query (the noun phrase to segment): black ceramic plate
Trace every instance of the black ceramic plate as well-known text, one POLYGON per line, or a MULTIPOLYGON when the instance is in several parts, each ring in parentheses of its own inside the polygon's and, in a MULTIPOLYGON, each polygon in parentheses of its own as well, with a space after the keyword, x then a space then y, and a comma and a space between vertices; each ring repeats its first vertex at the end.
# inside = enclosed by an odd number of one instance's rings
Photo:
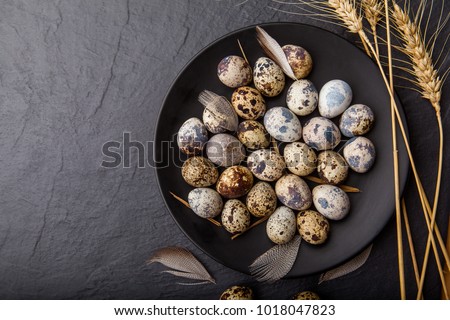
MULTIPOLYGON (((296 262, 288 276, 302 276, 326 270, 340 264, 358 253, 370 243, 386 224, 394 211, 393 167, 390 110, 390 100, 382 79, 376 66, 363 52, 347 41, 327 31, 311 26, 288 23, 263 24, 264 29, 281 44, 297 44, 308 50, 313 57, 314 67, 308 78, 312 81, 319 90, 328 80, 341 79, 349 83, 353 90, 353 103, 361 103, 369 105, 375 113, 376 119, 375 127, 366 136, 375 143, 377 151, 377 159, 371 171, 365 174, 350 173, 346 184, 357 187, 364 192, 356 194, 349 194, 352 207, 350 213, 343 221, 331 222, 331 232, 326 243, 316 247, 303 242, 296 262)), ((224 57, 232 54, 241 55, 236 39, 239 39, 251 64, 264 54, 257 42, 254 27, 249 27, 232 33, 216 41, 203 50, 192 59, 179 75, 168 92, 160 113, 155 138, 156 142, 155 155, 158 161, 157 174, 160 189, 170 212, 181 229, 195 244, 212 257, 226 266, 247 273, 248 267, 255 258, 273 246, 265 233, 265 224, 260 225, 234 240, 230 236, 226 231, 199 217, 171 196, 170 191, 185 199, 192 188, 183 181, 180 168, 185 157, 180 156, 176 141, 176 133, 184 121, 191 117, 202 118, 203 107, 196 101, 201 90, 208 89, 230 99, 233 90, 224 86, 219 80, 216 74, 217 63, 224 57)), ((266 99, 268 107, 285 106, 286 91, 290 84, 289 80, 283 93, 278 97, 266 99)), ((400 141, 399 152, 400 168, 407 168, 408 163, 404 144, 400 141)), ((402 190, 407 176, 407 170, 402 170, 400 178, 402 190)), ((302 124, 312 116, 318 116, 317 109, 311 116, 300 118, 302 124)))

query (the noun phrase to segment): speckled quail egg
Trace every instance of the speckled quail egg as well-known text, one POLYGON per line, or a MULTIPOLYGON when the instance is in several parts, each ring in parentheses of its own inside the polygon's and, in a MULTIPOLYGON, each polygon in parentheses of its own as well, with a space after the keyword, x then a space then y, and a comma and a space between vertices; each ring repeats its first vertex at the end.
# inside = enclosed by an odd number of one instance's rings
POLYGON ((253 216, 258 217, 263 217, 269 215, 274 212, 277 206, 277 198, 276 194, 274 190, 270 184, 266 182, 258 182, 252 188, 247 195, 246 201, 246 205, 249 211, 253 216))
POLYGON ((287 144, 284 149, 284 157, 287 169, 291 172, 297 175, 302 176, 306 176, 312 173, 316 169, 317 165, 317 158, 316 154, 314 150, 304 143, 300 142, 292 142, 294 143, 287 144))
POLYGON ((248 157, 247 160, 247 165, 251 172, 259 179, 265 181, 275 181, 281 177, 286 166, 282 156, 273 150, 265 149, 253 151, 248 157))
POLYGON ((266 105, 265 101, 263 97, 259 91, 251 87, 244 86, 238 88, 233 92, 231 100, 232 105, 239 116, 244 119, 251 120, 255 120, 263 116, 266 111, 266 105))
POLYGON ((292 209, 297 210, 304 210, 309 208, 312 203, 312 199, 311 192, 308 186, 304 180, 298 176, 291 174, 287 174, 279 179, 276 183, 275 187, 275 191, 279 200, 286 206, 292 209))
POLYGON ((265 57, 261 57, 256 61, 253 72, 253 78, 255 87, 264 95, 270 97, 276 96, 280 94, 284 88, 285 84, 285 77, 283 72, 281 68, 273 61, 269 58, 265 57))
POLYGON ((264 127, 260 122, 253 120, 245 120, 239 124, 237 132, 237 137, 247 148, 252 149, 260 149, 267 148, 270 144, 270 138, 268 133, 264 127))
POLYGON ((341 117, 339 125, 341 131, 344 136, 349 137, 357 136, 362 135, 370 131, 373 126, 374 122, 374 115, 371 109, 367 106, 363 104, 355 104, 344 111, 341 117))
POLYGON ((319 101, 318 106, 320 115, 327 118, 333 118, 343 113, 346 108, 350 105, 352 98, 352 89, 345 81, 341 80, 331 80, 324 85, 321 89, 319 93, 319 101))
POLYGON ((209 132, 214 133, 222 133, 226 131, 226 130, 222 124, 222 120, 218 118, 213 115, 211 111, 207 108, 205 108, 203 114, 203 122, 209 132))
POLYGON ((300 122, 296 115, 291 111, 287 108, 283 107, 274 107, 267 111, 264 117, 264 126, 271 136, 280 141, 285 142, 293 142, 301 139, 302 132, 302 127, 300 122))
POLYGON ((314 149, 319 151, 324 150, 333 149, 340 143, 341 139, 341 134, 337 126, 330 120, 323 117, 314 117, 306 122, 303 128, 303 139, 307 145, 314 149))
POLYGON ((312 192, 313 196, 313 201, 317 211, 327 218, 333 220, 340 220, 347 216, 349 212, 350 208, 350 202, 347 194, 343 190, 336 186, 330 185, 319 185, 314 188, 312 192))
POLYGON ((328 220, 322 215, 316 211, 312 210, 305 210, 299 212, 297 216, 297 228, 302 238, 307 242, 315 245, 324 243, 327 239, 330 227, 328 220))
POLYGON ((247 208, 244 203, 239 200, 235 199, 229 199, 224 205, 221 218, 222 224, 226 231, 233 234, 245 231, 250 225, 250 214, 247 208))
POLYGON ((220 297, 220 300, 253 300, 254 298, 253 292, 251 288, 244 286, 235 285, 225 290, 220 297))
POLYGON ((373 165, 375 161, 376 155, 375 147, 373 143, 367 138, 363 137, 354 137, 346 143, 344 147, 343 154, 350 168, 356 172, 360 173, 364 173, 370 170, 373 165))
POLYGON ((245 159, 245 149, 241 142, 235 137, 225 133, 221 133, 213 136, 207 143, 206 150, 207 157, 215 164, 220 166, 227 167, 238 164, 245 159))
POLYGON ((296 45, 284 45, 282 48, 285 54, 289 64, 291 67, 297 79, 301 79, 307 77, 311 71, 313 66, 313 61, 311 56, 308 51, 301 47, 296 45))
POLYGON ((235 55, 231 55, 222 59, 219 63, 217 69, 217 74, 221 82, 228 87, 235 88, 249 84, 252 80, 252 70, 250 66, 244 58, 235 55))
POLYGON ((204 124, 197 118, 193 117, 185 121, 180 128, 178 132, 177 139, 177 143, 180 151, 188 155, 193 155, 198 154, 202 151, 204 146, 208 140, 208 133, 206 128, 204 124))
POLYGON ((266 232, 270 240, 277 244, 284 244, 290 241, 294 237, 296 230, 296 225, 295 214, 289 207, 281 206, 275 210, 269 218, 266 225, 266 232))
POLYGON ((305 79, 301 79, 292 83, 287 92, 286 101, 288 108, 297 115, 301 116, 305 116, 310 114, 316 109, 318 102, 318 93, 314 85, 311 81, 305 79))
POLYGON ((223 206, 223 202, 221 197, 218 192, 212 189, 208 188, 196 188, 191 191, 188 195, 188 202, 192 210, 199 216, 203 218, 212 218, 217 216, 221 213, 223 206))
POLYGON ((217 181, 218 177, 218 170, 210 160, 206 158, 200 156, 196 156, 188 159, 184 162, 181 170, 183 179, 190 185, 194 187, 207 187, 213 185, 217 181))
POLYGON ((317 168, 319 177, 327 183, 335 185, 343 182, 347 178, 348 172, 348 166, 345 160, 339 153, 330 150, 319 152, 318 159, 318 163, 317 168))
POLYGON ((253 185, 253 176, 251 172, 248 168, 241 166, 233 166, 224 170, 220 176, 217 182, 216 187, 217 191, 225 198, 238 198, 248 193, 253 185))
POLYGON ((304 291, 298 293, 293 296, 293 300, 320 300, 320 299, 319 295, 311 291, 304 291))

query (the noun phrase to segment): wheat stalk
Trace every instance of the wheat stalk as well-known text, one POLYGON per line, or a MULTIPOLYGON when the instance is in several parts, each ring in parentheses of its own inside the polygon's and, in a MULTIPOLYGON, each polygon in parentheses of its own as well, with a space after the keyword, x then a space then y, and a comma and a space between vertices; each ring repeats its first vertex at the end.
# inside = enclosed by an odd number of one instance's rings
POLYGON ((371 28, 373 36, 375 48, 377 56, 379 56, 379 51, 377 31, 377 26, 379 21, 381 20, 382 16, 383 3, 376 0, 362 0, 361 4, 364 11, 365 16, 371 28))

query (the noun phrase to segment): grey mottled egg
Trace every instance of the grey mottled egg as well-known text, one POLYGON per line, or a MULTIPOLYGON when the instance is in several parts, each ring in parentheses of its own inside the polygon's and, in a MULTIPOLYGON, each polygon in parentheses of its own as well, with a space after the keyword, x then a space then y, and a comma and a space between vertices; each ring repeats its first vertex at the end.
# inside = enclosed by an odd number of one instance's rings
POLYGON ((178 132, 177 139, 177 143, 180 151, 188 155, 193 155, 198 154, 202 151, 204 146, 208 140, 208 133, 206 128, 204 124, 197 118, 193 117, 185 121, 180 128, 178 132))
POLYGON ((312 173, 316 169, 317 165, 317 158, 316 154, 314 150, 304 143, 300 142, 292 142, 294 143, 287 144, 284 149, 284 157, 287 169, 291 172, 297 175, 302 176, 306 176, 312 173))
POLYGON ((349 137, 357 136, 362 135, 368 132, 373 126, 375 120, 374 115, 372 111, 368 106, 361 104, 355 104, 344 111, 341 117, 339 125, 341 131, 344 136, 349 137))
POLYGON ((276 194, 274 190, 270 184, 266 182, 258 182, 252 188, 247 195, 246 201, 246 205, 249 211, 253 216, 258 217, 263 217, 269 215, 274 212, 277 206, 277 198, 276 194))
POLYGON ((272 150, 266 149, 261 149, 253 152, 248 156, 247 161, 247 165, 251 172, 259 179, 265 181, 275 181, 281 177, 286 166, 282 156, 272 150))
POLYGON ((312 210, 305 210, 299 212, 297 216, 297 228, 302 238, 307 242, 315 245, 324 243, 327 239, 330 227, 328 220, 322 215, 316 211, 312 210))
POLYGON ((327 150, 335 148, 341 141, 341 134, 337 126, 330 120, 326 118, 322 117, 314 117, 306 122, 303 128, 303 139, 307 145, 314 149, 319 151, 323 150, 327 150))
POLYGON ((373 165, 375 161, 376 155, 375 147, 373 143, 367 138, 363 137, 354 137, 345 144, 343 152, 344 157, 352 170, 359 173, 364 173, 368 171, 373 165))
POLYGON ((222 59, 219 63, 217 69, 217 74, 221 82, 228 87, 235 88, 249 84, 252 80, 252 70, 249 64, 245 60, 244 58, 235 55, 231 55, 222 59))
POLYGON ((248 168, 241 166, 233 166, 224 170, 217 181, 216 188, 220 195, 224 196, 226 198, 238 198, 248 193, 253 185, 253 176, 251 172, 248 168))
POLYGON ((330 185, 319 185, 314 188, 312 192, 313 196, 313 201, 317 211, 327 218, 333 220, 340 220, 347 216, 349 212, 350 208, 350 202, 347 194, 343 190, 336 186, 330 185))
POLYGON ((217 216, 221 213, 223 206, 223 202, 221 197, 218 192, 212 189, 208 188, 196 188, 191 191, 188 195, 188 202, 192 210, 199 216, 203 218, 212 218, 217 216))
POLYGON ((269 218, 266 225, 266 232, 270 240, 277 244, 284 244, 290 241, 294 237, 296 230, 296 225, 295 214, 289 207, 281 206, 275 210, 269 218))
POLYGON ((270 138, 268 133, 264 127, 260 122, 253 120, 245 120, 239 124, 237 132, 238 139, 249 149, 260 149, 267 148, 270 144, 270 138))
POLYGON ((214 116, 208 108, 205 108, 203 114, 203 122, 209 132, 214 133, 222 133, 226 131, 226 130, 223 125, 223 121, 217 117, 214 116))
POLYGON ((320 299, 319 295, 311 291, 304 291, 298 293, 293 296, 293 300, 320 300, 320 299))
POLYGON ((220 300, 253 300, 254 298, 253 292, 251 288, 244 286, 240 286, 236 285, 226 289, 220 296, 220 300))
POLYGON ((265 101, 263 97, 259 91, 251 87, 244 86, 238 88, 233 92, 231 100, 232 105, 239 116, 244 119, 251 120, 255 120, 263 116, 266 111, 266 105, 265 101))
POLYGON ((233 234, 245 231, 250 225, 250 214, 246 207, 244 203, 239 200, 235 199, 229 199, 224 205, 221 218, 222 224, 226 231, 233 234))
POLYGON ((264 117, 264 126, 271 136, 280 141, 285 142, 293 142, 301 139, 302 132, 302 127, 300 122, 296 115, 291 111, 287 108, 283 107, 274 107, 267 111, 264 117))
POLYGON ((300 177, 293 174, 287 174, 279 179, 276 183, 275 187, 275 191, 279 200, 286 206, 292 209, 297 210, 304 210, 309 208, 312 203, 312 199, 311 192, 308 186, 304 180, 300 177))
POLYGON ((256 61, 253 72, 253 78, 255 87, 264 95, 270 97, 276 96, 280 94, 284 88, 285 84, 285 78, 284 74, 282 70, 275 62, 270 59, 266 57, 261 57, 256 61))
POLYGON ((299 46, 295 45, 284 45, 282 48, 285 54, 289 64, 291 67, 297 79, 301 79, 307 77, 311 71, 313 66, 313 61, 311 55, 303 48, 299 46))
POLYGON ((207 187, 213 185, 217 181, 218 177, 218 170, 210 160, 206 158, 200 156, 196 156, 188 159, 184 162, 181 170, 183 179, 190 185, 196 187, 207 187))
POLYGON ((288 108, 297 115, 301 116, 305 116, 310 114, 316 109, 318 102, 318 93, 314 85, 311 81, 305 79, 301 79, 292 83, 287 92, 286 101, 288 108))
POLYGON ((319 153, 318 158, 318 163, 317 168, 319 177, 327 183, 335 185, 343 182, 347 178, 348 172, 348 166, 344 158, 338 153, 330 150, 326 150, 319 153))
POLYGON ((331 80, 324 85, 321 89, 319 95, 319 101, 318 106, 320 115, 327 118, 333 118, 344 112, 345 109, 350 105, 352 98, 352 92, 351 88, 345 81, 341 80, 331 80))
POLYGON ((213 136, 208 142, 206 148, 207 157, 215 164, 220 166, 227 167, 238 164, 245 159, 245 149, 241 142, 235 137, 225 133, 221 133, 213 136))

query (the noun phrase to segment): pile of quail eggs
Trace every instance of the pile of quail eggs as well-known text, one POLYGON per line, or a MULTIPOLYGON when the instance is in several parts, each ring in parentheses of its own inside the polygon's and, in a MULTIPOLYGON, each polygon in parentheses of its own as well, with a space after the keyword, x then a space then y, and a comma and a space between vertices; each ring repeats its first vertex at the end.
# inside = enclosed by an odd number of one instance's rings
POLYGON ((286 106, 270 106, 270 98, 282 94, 286 84, 285 75, 280 67, 268 57, 261 57, 255 61, 253 70, 244 58, 234 55, 227 56, 218 63, 217 74, 221 82, 234 90, 229 99, 207 91, 207 99, 198 99, 205 106, 202 119, 190 118, 184 122, 178 132, 177 141, 180 151, 190 157, 182 165, 181 174, 185 181, 194 188, 188 195, 188 201, 193 212, 203 219, 220 217, 223 228, 231 234, 244 232, 251 224, 252 216, 256 218, 268 217, 266 228, 268 238, 276 244, 288 243, 298 231, 306 242, 316 245, 324 243, 330 231, 330 220, 340 220, 346 217, 350 210, 349 196, 338 186, 347 179, 349 168, 358 173, 367 172, 375 162, 375 147, 370 140, 362 136, 371 130, 374 123, 374 114, 368 106, 361 104, 352 104, 352 90, 349 84, 339 79, 329 81, 318 91, 312 82, 306 78, 311 72, 313 65, 312 56, 303 48, 296 45, 286 45, 282 48, 297 79, 288 87, 286 95, 286 106), (302 177, 315 173, 325 182, 311 189, 302 177), (317 109, 320 115, 303 122, 303 118, 317 109), (349 139, 341 149, 342 154, 337 151, 342 135, 349 139), (271 139, 280 145, 280 149, 271 147, 271 139))

